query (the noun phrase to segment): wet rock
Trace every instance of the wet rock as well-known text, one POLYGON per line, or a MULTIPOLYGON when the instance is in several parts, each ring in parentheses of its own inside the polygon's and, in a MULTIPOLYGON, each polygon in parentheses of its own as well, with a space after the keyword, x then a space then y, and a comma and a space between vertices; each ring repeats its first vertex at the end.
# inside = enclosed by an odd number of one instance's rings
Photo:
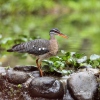
POLYGON ((8 70, 7 73, 7 78, 10 83, 17 84, 21 84, 25 82, 29 77, 29 75, 24 72, 11 70, 8 70))
POLYGON ((63 86, 61 82, 57 80, 53 79, 55 78, 47 77, 39 77, 34 79, 33 79, 30 84, 29 87, 29 92, 32 97, 40 97, 50 99, 54 99, 63 98, 64 92, 63 86))
POLYGON ((86 72, 87 71, 93 74, 98 74, 99 73, 99 69, 89 68, 82 68, 84 69, 79 69, 78 72, 86 72))
POLYGON ((12 69, 19 71, 29 72, 33 71, 37 71, 38 69, 38 68, 34 66, 29 66, 31 65, 27 66, 20 66, 18 65, 16 66, 12 69))
POLYGON ((97 84, 98 86, 95 76, 93 74, 87 71, 85 72, 80 72, 72 75, 68 80, 68 85, 67 83, 68 87, 68 88, 71 94, 74 98, 76 100, 95 100, 95 95, 97 91, 97 84))

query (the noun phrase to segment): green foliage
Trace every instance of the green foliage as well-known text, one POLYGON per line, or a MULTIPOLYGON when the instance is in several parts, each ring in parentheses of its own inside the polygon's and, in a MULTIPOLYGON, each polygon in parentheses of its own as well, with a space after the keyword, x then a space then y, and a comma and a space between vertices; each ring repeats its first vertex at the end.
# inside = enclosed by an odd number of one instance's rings
POLYGON ((19 85, 16 87, 21 88, 22 88, 22 85, 21 84, 17 84, 19 85))
POLYGON ((48 65, 48 69, 44 69, 46 68, 45 65, 43 69, 46 71, 50 71, 51 72, 56 71, 63 74, 68 74, 72 73, 72 69, 75 70, 76 70, 81 67, 83 66, 87 67, 100 68, 100 56, 95 54, 91 55, 88 59, 88 57, 83 55, 84 54, 80 54, 75 52, 64 52, 63 50, 63 55, 59 56, 57 56, 53 57, 48 60, 44 60, 43 63, 44 61, 47 67, 48 65))
MULTIPOLYGON (((60 49, 64 49, 63 50, 72 52, 73 51, 81 53, 84 53, 89 56, 89 55, 94 54, 100 54, 100 45, 99 41, 100 33, 100 0, 0 0, 0 62, 3 62, 2 59, 5 54, 8 58, 10 54, 5 51, 8 49, 13 45, 19 43, 28 41, 37 38, 43 38, 47 39, 49 38, 48 31, 53 28, 58 28, 63 33, 67 35, 68 35, 69 39, 67 40, 62 40, 64 39, 58 37, 57 41, 60 41, 60 49)), ((19 57, 25 58, 26 57, 26 53, 23 57, 16 53, 19 57)))

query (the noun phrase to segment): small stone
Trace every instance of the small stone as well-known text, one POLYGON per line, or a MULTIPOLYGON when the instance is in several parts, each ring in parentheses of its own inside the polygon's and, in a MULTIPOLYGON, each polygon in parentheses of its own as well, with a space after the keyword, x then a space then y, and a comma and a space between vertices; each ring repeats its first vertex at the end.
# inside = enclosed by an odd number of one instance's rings
POLYGON ((11 70, 8 70, 7 73, 7 78, 10 83, 17 84, 21 84, 25 82, 26 82, 29 77, 29 75, 24 72, 11 70))
POLYGON ((98 86, 95 76, 93 74, 87 71, 85 72, 80 72, 72 75, 68 80, 68 81, 67 85, 70 93, 74 98, 76 100, 95 100, 95 95, 97 91, 97 84, 98 86))
POLYGON ((61 82, 57 80, 53 79, 55 78, 47 77, 38 77, 34 79, 33 79, 30 84, 29 87, 29 92, 32 97, 40 97, 44 98, 51 99, 63 98, 64 92, 63 86, 61 82))

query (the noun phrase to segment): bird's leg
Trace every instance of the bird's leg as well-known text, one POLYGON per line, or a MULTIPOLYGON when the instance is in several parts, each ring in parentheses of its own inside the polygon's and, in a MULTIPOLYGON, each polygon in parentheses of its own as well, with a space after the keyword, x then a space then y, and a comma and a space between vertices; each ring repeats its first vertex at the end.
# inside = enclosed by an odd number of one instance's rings
POLYGON ((39 70, 41 78, 43 75, 43 73, 41 69, 41 62, 39 65, 39 59, 37 59, 36 62, 37 66, 39 70))
POLYGON ((42 77, 43 76, 43 72, 41 68, 41 60, 39 64, 40 72, 40 76, 42 77))

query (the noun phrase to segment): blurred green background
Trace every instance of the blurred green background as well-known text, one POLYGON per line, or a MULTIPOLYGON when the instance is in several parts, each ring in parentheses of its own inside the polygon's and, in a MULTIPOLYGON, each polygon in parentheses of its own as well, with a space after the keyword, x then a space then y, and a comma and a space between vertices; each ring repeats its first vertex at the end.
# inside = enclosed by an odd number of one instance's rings
POLYGON ((60 37, 56 37, 58 41, 59 45, 59 50, 63 50, 67 51, 72 52, 72 51, 82 53, 88 56, 92 54, 100 54, 100 0, 0 0, 0 66, 14 66, 20 64, 20 65, 31 64, 35 64, 33 58, 29 55, 25 54, 11 53, 7 53, 6 50, 15 44, 28 41, 33 39, 40 38, 49 39, 49 30, 53 28, 58 28, 61 32, 65 34, 69 37, 68 39, 64 39, 60 37))

